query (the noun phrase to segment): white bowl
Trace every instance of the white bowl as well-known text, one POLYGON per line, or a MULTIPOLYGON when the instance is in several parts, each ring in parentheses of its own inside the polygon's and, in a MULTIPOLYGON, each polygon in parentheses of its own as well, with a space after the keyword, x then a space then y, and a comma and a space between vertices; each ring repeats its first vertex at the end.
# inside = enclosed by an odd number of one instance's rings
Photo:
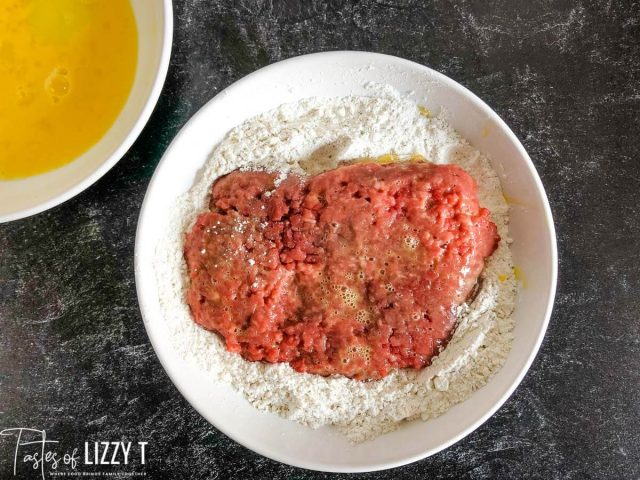
POLYGON ((485 421, 503 404, 525 375, 542 341, 551 312, 556 285, 557 259, 554 226, 543 187, 532 163, 519 141, 502 120, 476 96, 447 77, 421 65, 391 56, 360 52, 333 52, 303 56, 274 64, 244 78, 220 93, 197 113, 174 139, 157 168, 146 194, 138 225, 135 253, 135 270, 139 301, 148 334, 162 365, 185 398, 211 423, 234 440, 267 457, 296 466, 323 471, 350 472, 379 470, 409 463, 436 453, 464 437, 485 421), (189 365, 174 352, 163 326, 153 267, 154 246, 166 227, 167 212, 178 196, 188 190, 214 147, 232 127, 257 114, 286 103, 313 96, 330 97, 368 93, 364 86, 369 81, 390 84, 401 92, 414 91, 417 101, 434 111, 443 106, 451 112, 451 124, 479 149, 491 155, 506 194, 518 200, 511 210, 510 232, 514 240, 512 248, 515 262, 521 269, 526 280, 514 313, 516 323, 514 344, 503 368, 482 388, 440 417, 426 422, 418 421, 408 422, 395 431, 355 446, 329 428, 312 429, 255 409, 229 386, 213 384, 203 372, 189 365))
POLYGON ((78 194, 102 177, 109 169, 113 167, 131 146, 148 120, 156 104, 166 76, 171 50, 173 30, 173 13, 171 0, 152 1, 146 0, 131 0, 138 33, 138 60, 133 86, 126 103, 113 125, 98 142, 86 152, 67 165, 43 174, 16 180, 0 181, 0 223, 18 219, 33 215, 55 206, 78 194))

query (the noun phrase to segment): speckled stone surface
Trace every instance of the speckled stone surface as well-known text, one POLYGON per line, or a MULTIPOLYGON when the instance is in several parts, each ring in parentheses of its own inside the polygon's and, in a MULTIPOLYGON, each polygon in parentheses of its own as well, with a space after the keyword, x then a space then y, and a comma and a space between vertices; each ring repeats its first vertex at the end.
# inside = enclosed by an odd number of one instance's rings
MULTIPOLYGON (((306 1, 289 0, 249 1, 176 0, 174 49, 166 86, 152 118, 135 145, 104 178, 81 195, 46 213, 0 226, 0 429, 19 426, 44 429, 65 448, 96 440, 149 441, 147 466, 126 469, 146 473, 148 478, 204 479, 293 478, 302 479, 329 478, 333 475, 296 469, 258 456, 224 436, 197 414, 176 390, 161 367, 146 336, 136 300, 133 267, 133 246, 138 213, 148 182, 166 146, 189 117, 210 98, 237 79, 265 65, 300 54, 335 49, 371 50, 404 57, 439 70, 471 89, 499 113, 526 146, 544 182, 556 220, 560 258, 560 278, 555 310, 542 349, 526 378, 505 406, 481 428, 444 452, 403 468, 361 476, 370 479, 587 478, 639 478, 640 472, 640 130, 640 5, 634 1, 424 1, 420 0, 306 1)), ((0 437, 0 479, 12 478, 12 443, 0 437)), ((31 472, 20 478, 39 478, 31 472)))

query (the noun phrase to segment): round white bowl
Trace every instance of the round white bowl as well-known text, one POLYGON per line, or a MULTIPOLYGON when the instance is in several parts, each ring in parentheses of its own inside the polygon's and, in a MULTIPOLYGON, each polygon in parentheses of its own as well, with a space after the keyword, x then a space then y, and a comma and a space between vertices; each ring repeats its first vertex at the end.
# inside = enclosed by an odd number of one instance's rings
POLYGON ((133 85, 127 101, 113 125, 96 144, 69 164, 46 173, 17 180, 5 181, 0 180, 0 223, 18 219, 39 213, 55 206, 75 196, 94 183, 116 164, 131 146, 148 120, 156 104, 164 83, 170 59, 173 31, 173 13, 171 0, 152 1, 146 0, 131 0, 138 33, 138 61, 133 85))
POLYGON ((315 470, 342 472, 372 471, 403 465, 431 455, 455 443, 483 423, 503 404, 525 375, 542 341, 551 312, 556 285, 557 261, 554 227, 545 192, 533 165, 522 145, 502 120, 476 96, 452 80, 424 66, 395 57, 363 52, 332 52, 304 56, 277 63, 245 77, 216 96, 195 115, 172 142, 155 172, 145 198, 138 225, 135 253, 135 271, 139 302, 149 337, 162 364, 174 383, 189 402, 214 426, 236 441, 263 455, 284 463, 315 470), (353 445, 328 427, 313 430, 271 414, 256 410, 228 385, 215 384, 202 372, 177 356, 165 331, 160 309, 153 266, 154 245, 166 227, 167 211, 179 195, 188 190, 214 147, 232 127, 261 112, 307 97, 330 97, 370 93, 363 86, 370 81, 391 85, 401 92, 413 91, 417 102, 436 112, 442 105, 450 112, 452 125, 479 149, 489 154, 507 195, 518 200, 512 205, 510 226, 514 259, 526 280, 515 309, 515 340, 504 367, 482 388, 440 417, 426 422, 419 421, 407 422, 397 430, 365 443, 353 445))

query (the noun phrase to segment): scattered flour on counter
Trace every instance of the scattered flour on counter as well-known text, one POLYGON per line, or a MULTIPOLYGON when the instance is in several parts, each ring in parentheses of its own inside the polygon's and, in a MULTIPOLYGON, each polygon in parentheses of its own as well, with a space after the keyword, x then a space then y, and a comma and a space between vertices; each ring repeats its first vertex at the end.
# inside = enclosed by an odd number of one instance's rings
POLYGON ((212 381, 227 381, 258 409, 270 411, 310 427, 333 425, 353 442, 362 442, 394 429, 404 420, 419 418, 426 420, 440 415, 482 386, 503 364, 511 346, 513 323, 511 316, 516 294, 516 282, 513 274, 508 231, 508 209, 498 179, 487 158, 463 139, 448 125, 444 114, 432 117, 414 103, 391 92, 376 92, 377 96, 303 100, 254 117, 232 130, 215 149, 193 188, 181 197, 169 215, 167 230, 158 242, 154 264, 165 325, 175 348, 182 357, 208 372, 212 381), (391 152, 401 156, 417 153, 436 163, 456 163, 469 172, 477 183, 480 203, 491 211, 502 240, 483 271, 479 293, 471 304, 460 306, 458 324, 449 345, 423 370, 396 370, 381 380, 362 382, 338 376, 326 377, 296 372, 287 364, 268 364, 246 361, 240 355, 226 351, 218 335, 200 328, 192 319, 185 298, 188 280, 183 254, 184 233, 193 225, 198 213, 206 209, 210 187, 216 178, 238 168, 301 173, 318 171, 336 166, 325 159, 344 160, 384 155, 391 152))

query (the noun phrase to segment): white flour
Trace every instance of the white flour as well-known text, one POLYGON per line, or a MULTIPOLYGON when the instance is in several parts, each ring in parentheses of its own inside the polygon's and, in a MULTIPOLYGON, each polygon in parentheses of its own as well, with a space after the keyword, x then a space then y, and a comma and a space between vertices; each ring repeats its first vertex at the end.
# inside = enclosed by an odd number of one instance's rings
POLYGON ((419 417, 425 420, 438 416, 482 386, 502 365, 511 347, 513 322, 511 318, 516 292, 508 235, 508 207, 502 194, 498 178, 485 156, 472 147, 447 124, 444 113, 431 119, 412 102, 384 92, 378 97, 348 97, 333 99, 311 99, 287 105, 249 120, 231 131, 215 149, 195 186, 179 200, 170 216, 168 229, 157 245, 155 267, 164 320, 178 354, 210 373, 211 381, 227 381, 255 406, 309 426, 333 425, 353 442, 361 442, 396 428, 400 421, 419 417), (401 156, 417 153, 436 163, 456 163, 468 171, 478 184, 480 204, 491 211, 502 240, 483 271, 480 292, 472 304, 461 307, 458 326, 446 349, 424 371, 396 370, 380 381, 361 382, 341 377, 324 377, 296 372, 286 364, 267 364, 246 361, 237 354, 227 352, 216 334, 203 330, 192 321, 185 297, 188 280, 182 254, 184 234, 193 223, 198 213, 206 209, 210 186, 216 178, 238 168, 301 172, 303 165, 308 173, 333 166, 317 163, 329 155, 339 160, 378 156, 391 152, 401 156))

